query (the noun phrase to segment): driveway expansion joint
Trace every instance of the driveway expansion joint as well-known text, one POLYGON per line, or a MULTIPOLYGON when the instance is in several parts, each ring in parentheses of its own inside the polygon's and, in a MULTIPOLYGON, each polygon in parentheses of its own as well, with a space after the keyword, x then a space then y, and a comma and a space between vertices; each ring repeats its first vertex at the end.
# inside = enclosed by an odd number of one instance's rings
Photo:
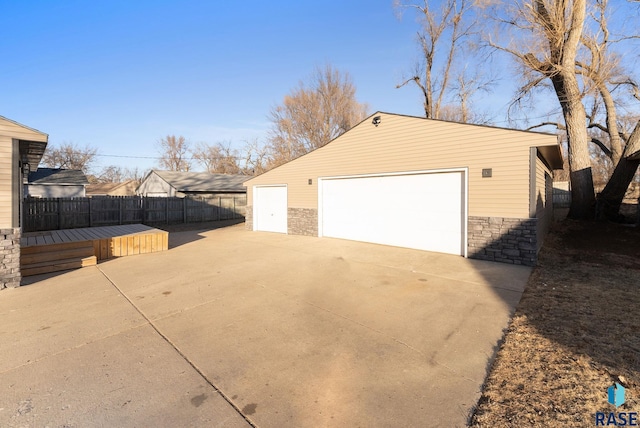
POLYGON ((163 334, 155 324, 117 285, 99 266, 96 266, 101 273, 112 285, 147 322, 153 329, 170 347, 174 349, 183 360, 211 387, 252 427, 257 427, 238 407, 225 393, 219 388, 180 350, 167 336, 163 334))

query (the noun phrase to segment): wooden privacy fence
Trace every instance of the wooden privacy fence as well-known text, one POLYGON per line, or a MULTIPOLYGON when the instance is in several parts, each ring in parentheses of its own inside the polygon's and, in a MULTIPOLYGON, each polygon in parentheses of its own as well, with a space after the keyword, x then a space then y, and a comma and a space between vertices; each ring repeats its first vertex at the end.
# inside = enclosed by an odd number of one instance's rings
POLYGON ((554 188, 552 195, 552 199, 554 208, 568 208, 571 204, 571 191, 554 188))
POLYGON ((229 196, 187 197, 183 198, 171 197, 103 197, 81 198, 31 198, 23 200, 23 232, 27 232, 140 223, 152 225, 201 222, 244 218, 246 205, 246 195, 229 196))

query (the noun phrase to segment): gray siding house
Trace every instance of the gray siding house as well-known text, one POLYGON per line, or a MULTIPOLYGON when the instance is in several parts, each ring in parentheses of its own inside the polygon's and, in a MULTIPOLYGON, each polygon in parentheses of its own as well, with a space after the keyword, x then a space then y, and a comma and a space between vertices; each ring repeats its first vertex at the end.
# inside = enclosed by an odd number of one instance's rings
POLYGON ((136 194, 140 196, 159 197, 174 197, 197 196, 201 197, 214 196, 232 196, 242 194, 246 194, 246 189, 243 184, 249 177, 242 175, 220 174, 215 174, 204 172, 187 172, 165 171, 151 170, 143 180, 136 190, 136 194))
POLYGON ((76 170, 45 168, 39 168, 34 172, 29 173, 27 181, 24 186, 24 197, 51 198, 86 197, 86 187, 89 183, 84 173, 80 170, 76 170))

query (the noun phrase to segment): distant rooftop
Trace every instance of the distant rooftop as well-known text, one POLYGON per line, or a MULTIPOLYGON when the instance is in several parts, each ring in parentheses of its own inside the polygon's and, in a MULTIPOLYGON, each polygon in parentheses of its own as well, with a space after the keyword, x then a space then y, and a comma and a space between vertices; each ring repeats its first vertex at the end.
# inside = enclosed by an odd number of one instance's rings
POLYGON ((89 184, 86 189, 87 195, 107 195, 108 193, 116 191, 122 187, 129 186, 132 194, 133 194, 136 186, 135 180, 127 180, 127 181, 116 183, 99 183, 89 184))
POLYGON ((213 191, 220 192, 245 192, 247 189, 242 185, 249 177, 244 175, 234 174, 215 174, 204 172, 187 172, 165 171, 152 170, 159 176, 172 186, 178 191, 185 192, 209 192, 213 191))
POLYGON ((80 170, 46 168, 45 168, 39 168, 34 172, 29 173, 28 178, 28 184, 49 184, 72 185, 87 185, 89 183, 84 173, 80 170))

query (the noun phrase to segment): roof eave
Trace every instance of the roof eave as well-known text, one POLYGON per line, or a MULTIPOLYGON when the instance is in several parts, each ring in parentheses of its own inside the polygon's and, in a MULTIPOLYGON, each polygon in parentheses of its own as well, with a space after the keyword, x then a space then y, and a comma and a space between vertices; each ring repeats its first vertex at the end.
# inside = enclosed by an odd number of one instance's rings
POLYGON ((545 161, 546 161, 551 169, 556 170, 563 169, 563 160, 562 151, 560 145, 557 144, 555 145, 537 146, 536 148, 545 161))
POLYGON ((47 146, 47 142, 22 140, 19 140, 19 153, 21 164, 29 166, 29 172, 33 172, 37 171, 40 162, 43 156, 47 146))

